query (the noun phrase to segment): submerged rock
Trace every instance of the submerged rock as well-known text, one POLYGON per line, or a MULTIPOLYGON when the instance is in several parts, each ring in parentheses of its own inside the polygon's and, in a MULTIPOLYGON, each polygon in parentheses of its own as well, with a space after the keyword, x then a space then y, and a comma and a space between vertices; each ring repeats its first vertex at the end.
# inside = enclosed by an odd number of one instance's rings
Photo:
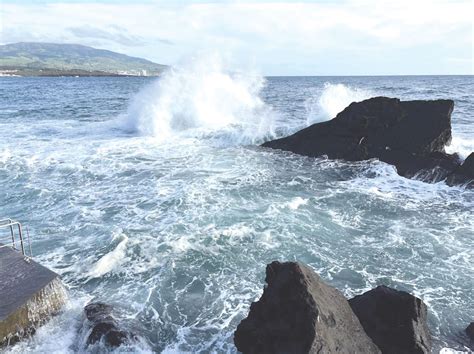
POLYGON ((427 325, 427 308, 422 300, 406 292, 400 291, 384 286, 380 286, 348 301, 351 307, 368 335, 383 353, 404 353, 408 354, 413 353, 430 353, 431 347, 431 339, 427 325))
POLYGON ((91 323, 91 330, 87 339, 87 344, 90 345, 103 340, 104 344, 111 347, 118 347, 128 341, 133 336, 129 333, 120 329, 116 321, 112 315, 113 307, 107 304, 98 302, 88 304, 84 309, 87 320, 91 323))
POLYGON ((424 180, 434 182, 446 179, 452 172, 460 166, 459 158, 455 155, 449 155, 444 152, 444 147, 451 142, 451 116, 454 106, 453 100, 433 100, 401 101, 395 98, 377 97, 359 102, 352 103, 330 121, 314 124, 290 136, 265 143, 261 146, 284 150, 307 156, 315 157, 325 155, 332 159, 344 159, 350 161, 357 161, 375 158, 396 166, 398 174, 407 177, 413 177, 421 174, 424 180), (435 168, 435 173, 429 173, 435 168))
POLYGON ((359 321, 352 311, 347 301, 339 291, 325 284, 315 272, 304 264, 291 262, 286 263, 274 262, 266 266, 266 280, 268 284, 259 300, 251 305, 248 317, 239 324, 235 333, 234 342, 238 350, 244 353, 317 353, 343 352, 350 353, 380 353, 378 349, 364 331, 359 321))

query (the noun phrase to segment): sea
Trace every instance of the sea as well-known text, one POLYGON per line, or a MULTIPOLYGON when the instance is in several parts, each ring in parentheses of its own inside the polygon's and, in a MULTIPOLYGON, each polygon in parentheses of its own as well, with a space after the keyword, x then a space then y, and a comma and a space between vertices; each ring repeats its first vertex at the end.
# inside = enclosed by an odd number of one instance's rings
POLYGON ((69 294, 63 311, 37 330, 35 335, 2 351, 9 353, 97 353, 110 350, 101 344, 87 346, 83 310, 85 303, 99 301, 113 305, 120 325, 136 335, 136 341, 118 348, 117 352, 210 353, 236 353, 232 333, 264 290, 265 266, 272 261, 300 261, 309 265, 327 282, 349 298, 382 284, 412 293, 426 302, 434 352, 469 351, 464 329, 474 318, 474 190, 402 178, 393 167, 377 160, 354 162, 306 157, 258 146, 267 140, 287 135, 314 123, 329 120, 350 103, 376 96, 398 97, 404 100, 448 98, 456 102, 452 116, 453 140, 447 150, 464 158, 474 150, 474 76, 268 77, 214 65, 192 63, 172 68, 159 78, 141 77, 0 77, 0 217, 18 219, 29 231, 34 259, 60 274, 69 294))

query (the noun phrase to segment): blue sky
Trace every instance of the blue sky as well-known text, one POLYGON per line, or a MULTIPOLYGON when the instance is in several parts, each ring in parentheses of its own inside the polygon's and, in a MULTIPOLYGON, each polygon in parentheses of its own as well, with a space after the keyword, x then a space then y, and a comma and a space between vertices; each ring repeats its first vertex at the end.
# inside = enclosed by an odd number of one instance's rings
POLYGON ((378 1, 374 0, 316 1, 289 2, 283 1, 128 1, 121 0, 81 1, 3 0, 1 7, 1 44, 23 41, 36 41, 76 43, 112 50, 166 64, 173 64, 197 53, 209 51, 220 53, 239 68, 257 70, 266 75, 369 75, 430 74, 473 74, 474 2, 470 0, 448 1, 433 0, 429 1, 419 0, 378 1))

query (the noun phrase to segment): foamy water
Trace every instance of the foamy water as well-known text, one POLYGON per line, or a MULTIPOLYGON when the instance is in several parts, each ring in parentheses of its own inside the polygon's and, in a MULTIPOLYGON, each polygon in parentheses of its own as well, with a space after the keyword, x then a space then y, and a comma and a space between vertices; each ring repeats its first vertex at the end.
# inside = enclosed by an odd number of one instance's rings
POLYGON ((377 161, 351 163, 303 157, 257 147, 258 142, 295 131, 313 122, 329 119, 352 101, 382 94, 409 99, 430 98, 454 98, 452 149, 465 155, 474 148, 473 77, 414 77, 264 78, 228 70, 222 62, 213 58, 188 62, 158 80, 142 78, 1 78, 0 135, 0 215, 17 218, 29 226, 36 259, 60 274, 69 288, 70 300, 63 313, 38 330, 35 336, 11 348, 7 352, 103 352, 105 347, 87 347, 81 308, 92 299, 115 305, 121 325, 137 334, 139 340, 118 351, 151 352, 236 352, 232 342, 233 331, 263 290, 265 265, 273 260, 300 260, 312 266, 324 279, 350 297, 381 284, 416 293, 429 305, 429 325, 435 341, 435 350, 465 350, 466 339, 462 331, 474 317, 472 300, 474 231, 474 193, 460 188, 405 179, 397 175, 393 167, 377 161))

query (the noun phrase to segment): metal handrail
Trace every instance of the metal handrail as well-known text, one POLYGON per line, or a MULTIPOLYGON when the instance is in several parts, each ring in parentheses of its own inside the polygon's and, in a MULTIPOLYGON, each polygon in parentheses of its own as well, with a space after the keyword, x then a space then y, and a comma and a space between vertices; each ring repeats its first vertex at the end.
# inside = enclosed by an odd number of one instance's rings
MULTIPOLYGON (((0 248, 5 247, 12 247, 13 249, 18 250, 16 245, 17 241, 15 236, 16 236, 14 231, 16 227, 17 229, 18 239, 21 253, 28 258, 27 252, 25 251, 25 247, 23 235, 23 229, 21 223, 17 221, 8 218, 6 219, 0 220, 0 228, 8 228, 10 231, 10 236, 8 237, 12 239, 5 244, 0 244, 0 248), (11 246, 9 244, 11 241, 11 246)), ((29 257, 33 256, 32 255, 31 244, 30 242, 28 229, 27 228, 28 237, 29 253, 29 257)))

